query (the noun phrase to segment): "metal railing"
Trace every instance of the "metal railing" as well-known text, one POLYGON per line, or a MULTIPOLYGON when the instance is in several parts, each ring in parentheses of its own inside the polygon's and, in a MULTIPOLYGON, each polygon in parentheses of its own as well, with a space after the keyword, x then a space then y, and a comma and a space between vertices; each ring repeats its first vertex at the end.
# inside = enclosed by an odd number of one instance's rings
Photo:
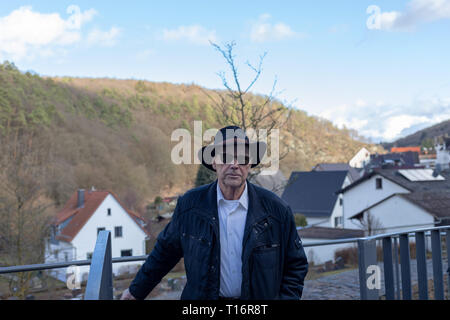
POLYGON ((104 230, 99 232, 92 258, 91 260, 83 260, 66 262, 62 262, 5 267, 0 267, 0 274, 9 274, 13 273, 46 270, 65 268, 73 266, 83 266, 90 265, 90 269, 84 297, 85 300, 109 300, 113 299, 112 270, 112 263, 143 261, 147 259, 148 255, 138 256, 111 258, 111 231, 104 230))
MULTIPOLYGON (((426 239, 428 235, 431 239, 431 246, 435 299, 444 299, 444 290, 442 245, 441 236, 446 235, 448 286, 450 291, 450 260, 449 256, 450 244, 450 226, 418 229, 401 232, 375 235, 367 237, 332 240, 322 242, 304 243, 302 247, 311 247, 351 243, 356 243, 358 247, 358 256, 360 291, 361 300, 380 299, 380 290, 379 281, 381 276, 378 272, 377 251, 376 241, 382 241, 385 293, 386 299, 412 299, 410 244, 409 238, 415 236, 419 299, 424 300, 428 299, 427 250, 426 239), (400 261, 397 253, 400 249, 400 261)), ((104 230, 99 233, 93 255, 92 260, 86 260, 45 264, 6 267, 0 268, 0 274, 52 269, 87 265, 91 265, 85 293, 85 300, 104 300, 113 299, 112 270, 112 263, 138 261, 146 260, 147 255, 140 256, 111 258, 111 232, 104 230)))
POLYGON ((414 236, 416 245, 417 276, 418 284, 418 296, 421 301, 429 299, 428 290, 427 255, 426 237, 431 237, 431 246, 433 277, 434 297, 438 301, 444 299, 444 289, 442 243, 441 237, 445 235, 445 241, 447 253, 448 294, 450 297, 450 226, 441 226, 443 227, 424 228, 393 233, 381 234, 365 237, 334 240, 319 242, 304 243, 302 247, 311 247, 351 243, 358 243, 358 260, 360 291, 361 300, 378 300, 380 296, 380 277, 377 259, 377 240, 382 242, 385 295, 387 300, 401 299, 408 300, 412 299, 411 265, 410 252, 410 238, 414 236), (401 253, 398 258, 398 249, 401 253))

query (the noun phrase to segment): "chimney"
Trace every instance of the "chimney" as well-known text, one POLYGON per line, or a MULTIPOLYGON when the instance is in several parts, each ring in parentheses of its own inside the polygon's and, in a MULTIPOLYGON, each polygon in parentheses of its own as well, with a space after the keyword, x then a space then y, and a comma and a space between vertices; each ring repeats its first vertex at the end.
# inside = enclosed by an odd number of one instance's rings
POLYGON ((79 189, 78 192, 77 204, 77 208, 84 208, 85 192, 85 190, 83 189, 79 189))

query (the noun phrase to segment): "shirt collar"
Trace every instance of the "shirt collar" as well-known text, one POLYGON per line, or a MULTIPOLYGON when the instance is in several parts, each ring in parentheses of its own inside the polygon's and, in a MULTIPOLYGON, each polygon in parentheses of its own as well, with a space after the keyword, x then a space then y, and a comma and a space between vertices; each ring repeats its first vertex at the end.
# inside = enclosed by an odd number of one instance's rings
MULTIPOLYGON (((243 192, 240 198, 239 199, 239 204, 243 206, 247 211, 248 209, 248 197, 247 182, 245 182, 245 187, 243 192)), ((221 200, 226 200, 224 197, 219 185, 219 183, 217 183, 217 204, 219 205, 221 200)))

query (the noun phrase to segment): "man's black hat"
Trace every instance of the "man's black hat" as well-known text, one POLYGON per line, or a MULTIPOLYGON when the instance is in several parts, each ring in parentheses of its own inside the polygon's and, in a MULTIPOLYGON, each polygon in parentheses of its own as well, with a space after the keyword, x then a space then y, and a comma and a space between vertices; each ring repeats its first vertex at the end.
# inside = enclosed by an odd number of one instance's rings
MULTIPOLYGON (((221 150, 227 149, 227 146, 233 146, 233 152, 238 145, 244 145, 244 147, 248 149, 251 165, 252 168, 258 165, 265 154, 267 147, 267 143, 260 141, 251 141, 242 129, 237 126, 228 126, 219 130, 216 135, 212 144, 202 147, 198 155, 201 160, 203 165, 210 170, 215 171, 212 166, 212 162, 215 156, 216 149, 221 150)), ((239 150, 238 146, 237 150, 239 150)))

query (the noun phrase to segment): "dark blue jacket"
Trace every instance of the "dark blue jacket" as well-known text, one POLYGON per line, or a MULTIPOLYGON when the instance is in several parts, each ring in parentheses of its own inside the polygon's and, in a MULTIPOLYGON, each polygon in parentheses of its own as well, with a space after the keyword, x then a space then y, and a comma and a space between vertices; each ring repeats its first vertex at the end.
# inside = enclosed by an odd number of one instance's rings
MULTIPOLYGON (((129 289, 131 294, 138 299, 144 299, 169 271, 184 257, 187 282, 180 299, 186 300, 205 299, 211 300, 219 298, 220 270, 220 244, 217 202, 217 181, 191 190, 179 198, 171 221, 159 235, 154 249, 138 272, 129 289)), ((247 181, 249 204, 243 240, 241 299, 300 299, 308 266, 307 259, 300 239, 297 232, 292 212, 289 206, 272 192, 252 184, 247 181)))

